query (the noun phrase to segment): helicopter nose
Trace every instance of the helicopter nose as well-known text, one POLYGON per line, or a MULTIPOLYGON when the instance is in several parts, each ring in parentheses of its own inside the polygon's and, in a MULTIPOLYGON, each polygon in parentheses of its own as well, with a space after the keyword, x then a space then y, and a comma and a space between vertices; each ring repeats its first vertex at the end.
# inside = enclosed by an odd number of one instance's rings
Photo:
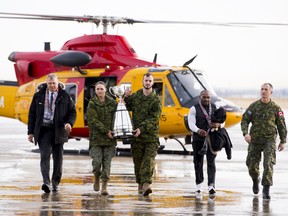
POLYGON ((225 107, 224 107, 226 111, 226 115, 227 117, 225 123, 225 127, 228 128, 233 126, 236 125, 241 122, 242 118, 243 110, 239 107, 235 105, 236 106, 228 105, 225 107))
POLYGON ((16 52, 14 52, 10 53, 10 55, 8 56, 8 60, 13 61, 11 62, 16 62, 16 60, 15 55, 16 57, 16 52))

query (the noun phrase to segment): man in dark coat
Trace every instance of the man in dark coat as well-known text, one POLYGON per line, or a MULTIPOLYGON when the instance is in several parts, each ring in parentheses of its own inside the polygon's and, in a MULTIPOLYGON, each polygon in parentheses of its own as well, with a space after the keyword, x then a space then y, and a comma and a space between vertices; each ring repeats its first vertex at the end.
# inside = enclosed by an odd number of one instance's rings
POLYGON ((52 191, 57 191, 62 175, 63 151, 63 144, 68 141, 68 136, 76 119, 76 112, 75 105, 69 95, 59 84, 57 76, 54 74, 49 74, 47 77, 47 83, 42 85, 39 91, 34 94, 29 110, 28 123, 28 140, 36 145, 39 145, 41 161, 40 165, 43 181, 42 190, 46 193, 50 193, 50 179, 49 175, 50 169, 50 157, 52 151, 53 157, 52 191))

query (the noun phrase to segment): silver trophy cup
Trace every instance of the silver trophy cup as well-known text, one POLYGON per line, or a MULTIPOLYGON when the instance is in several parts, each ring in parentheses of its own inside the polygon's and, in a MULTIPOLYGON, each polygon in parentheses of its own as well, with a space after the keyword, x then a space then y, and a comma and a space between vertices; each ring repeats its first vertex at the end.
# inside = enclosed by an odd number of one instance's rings
MULTIPOLYGON (((117 109, 114 116, 113 135, 115 137, 118 139, 125 139, 129 138, 133 136, 133 128, 130 115, 127 109, 123 100, 119 100, 117 107, 117 109)), ((123 86, 114 86, 109 88, 109 91, 112 95, 121 99, 123 98, 125 91, 123 86)))

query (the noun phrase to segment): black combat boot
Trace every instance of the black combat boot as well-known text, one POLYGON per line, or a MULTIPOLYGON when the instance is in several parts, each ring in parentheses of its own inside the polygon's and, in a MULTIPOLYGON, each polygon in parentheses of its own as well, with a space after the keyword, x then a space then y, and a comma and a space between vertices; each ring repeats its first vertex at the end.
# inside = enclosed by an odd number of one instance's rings
POLYGON ((107 186, 108 182, 106 181, 102 181, 101 195, 109 195, 107 188, 107 186))
POLYGON ((252 189, 254 194, 258 194, 259 192, 259 178, 255 178, 257 179, 252 179, 253 181, 253 185, 252 189))
POLYGON ((144 183, 143 186, 143 196, 149 196, 150 193, 152 193, 152 191, 151 187, 149 183, 144 183))
POLYGON ((270 187, 271 186, 263 186, 263 192, 262 190, 263 195, 263 199, 270 199, 271 198, 270 195, 270 191, 269 193, 270 187))
POLYGON ((95 176, 94 185, 93 184, 94 191, 99 191, 100 187, 99 183, 100 185, 100 177, 99 176, 95 176))

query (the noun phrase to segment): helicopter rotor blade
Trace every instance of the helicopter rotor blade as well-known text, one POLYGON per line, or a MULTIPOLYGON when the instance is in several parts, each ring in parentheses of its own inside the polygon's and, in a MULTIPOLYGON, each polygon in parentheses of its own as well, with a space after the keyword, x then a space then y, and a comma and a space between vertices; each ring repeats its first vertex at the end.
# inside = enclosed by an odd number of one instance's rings
POLYGON ((203 25, 207 25, 230 26, 236 26, 234 27, 241 26, 288 26, 288 23, 276 23, 262 22, 264 23, 256 22, 215 22, 197 21, 180 21, 156 20, 135 20, 131 19, 129 20, 132 24, 135 23, 143 23, 162 24, 188 24, 203 25))
POLYGON ((198 21, 189 21, 155 20, 151 20, 133 19, 125 17, 100 16, 94 16, 86 15, 82 16, 60 15, 54 15, 36 14, 20 13, 0 12, 0 18, 7 19, 20 19, 41 20, 64 21, 90 22, 95 24, 98 26, 101 22, 105 29, 109 23, 113 26, 117 24, 133 24, 138 23, 161 24, 186 24, 199 25, 222 26, 235 27, 262 26, 288 26, 288 23, 274 22, 273 23, 267 22, 220 22, 198 21))
POLYGON ((48 20, 63 21, 74 21, 76 20, 72 20, 63 18, 59 18, 53 17, 55 18, 50 17, 52 18, 38 17, 14 17, 4 16, 0 16, 0 20, 1 18, 6 19, 22 19, 26 20, 24 19, 31 20, 48 20))
POLYGON ((192 63, 194 60, 198 55, 195 55, 194 57, 183 64, 183 67, 185 67, 192 63))
POLYGON ((154 64, 158 63, 157 62, 157 53, 155 53, 153 61, 154 64))
POLYGON ((17 13, 1 12, 0 11, 0 15, 5 15, 7 16, 3 18, 13 18, 13 16, 20 16, 15 18, 21 19, 27 17, 34 17, 35 19, 44 18, 55 18, 68 20, 69 19, 74 20, 78 18, 83 18, 83 16, 74 16, 64 15, 66 16, 60 15, 53 15, 37 14, 20 13, 17 13))

